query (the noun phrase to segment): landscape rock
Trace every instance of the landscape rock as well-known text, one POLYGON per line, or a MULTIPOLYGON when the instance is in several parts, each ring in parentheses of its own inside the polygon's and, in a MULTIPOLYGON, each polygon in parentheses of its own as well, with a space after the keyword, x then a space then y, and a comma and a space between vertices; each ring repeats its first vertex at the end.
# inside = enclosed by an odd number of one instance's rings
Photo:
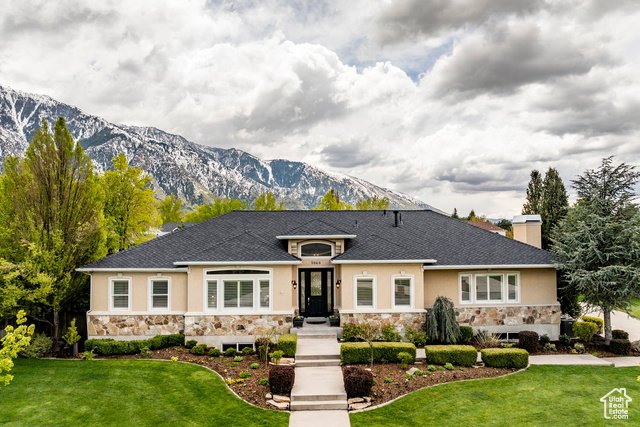
POLYGON ((267 393, 265 396, 266 399, 272 399, 273 397, 272 393, 267 393))
POLYGON ((363 397, 364 401, 368 403, 369 402, 371 402, 372 398, 370 397, 363 397))
POLYGON ((290 402, 290 398, 286 396, 278 395, 274 394, 272 398, 275 402, 283 403, 287 403, 290 402))
POLYGON ((418 368, 414 368, 416 367, 412 368, 406 371, 406 374, 412 375, 415 374, 416 371, 418 371, 418 368))
POLYGON ((289 403, 283 402, 277 402, 273 400, 268 400, 267 403, 278 408, 279 409, 288 409, 289 405, 289 403))
POLYGON ((359 410, 364 409, 372 405, 371 404, 370 402, 364 402, 362 403, 356 403, 349 405, 349 410, 359 410))
POLYGON ((359 397, 354 397, 356 398, 352 398, 348 399, 348 404, 361 403, 365 401, 364 399, 359 397))
POLYGON ((631 343, 631 350, 636 352, 640 352, 640 340, 636 340, 631 343))

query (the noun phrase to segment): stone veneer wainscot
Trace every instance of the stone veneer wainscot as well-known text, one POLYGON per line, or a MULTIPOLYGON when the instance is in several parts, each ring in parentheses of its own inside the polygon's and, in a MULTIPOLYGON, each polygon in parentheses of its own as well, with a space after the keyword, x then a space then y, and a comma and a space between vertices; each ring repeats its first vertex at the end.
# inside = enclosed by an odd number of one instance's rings
POLYGON ((426 312, 420 312, 385 313, 340 313, 341 326, 346 323, 361 324, 369 323, 380 326, 382 328, 391 325, 395 327, 396 332, 403 334, 408 326, 417 330, 422 330, 424 326, 425 316, 426 312))
POLYGON ((560 324, 561 310, 559 305, 532 305, 530 306, 510 306, 494 307, 471 306, 467 307, 461 306, 455 306, 455 312, 458 323, 461 325, 482 327, 487 326, 507 326, 548 324, 560 324))
POLYGON ((95 336, 106 337, 136 337, 145 336, 152 337, 158 335, 163 335, 184 333, 184 315, 88 315, 87 331, 89 337, 95 336))
POLYGON ((291 326, 292 320, 291 315, 208 315, 204 316, 186 316, 185 321, 185 336, 258 336, 263 334, 267 330, 273 327, 277 328, 280 334, 287 333, 291 326))

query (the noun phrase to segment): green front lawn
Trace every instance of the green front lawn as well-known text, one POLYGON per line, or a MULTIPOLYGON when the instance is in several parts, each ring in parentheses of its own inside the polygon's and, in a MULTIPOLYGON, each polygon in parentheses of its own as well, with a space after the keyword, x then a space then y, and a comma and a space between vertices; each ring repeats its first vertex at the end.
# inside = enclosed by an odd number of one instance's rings
POLYGON ((625 310, 627 313, 634 317, 638 319, 640 319, 640 298, 632 298, 631 300, 632 306, 631 304, 630 310, 625 310))
POLYGON ((352 427, 365 426, 433 426, 456 425, 461 426, 548 425, 569 426, 602 425, 607 421, 619 425, 637 425, 640 421, 640 383, 636 380, 640 372, 640 367, 620 368, 589 366, 531 366, 529 370, 501 378, 452 383, 420 390, 381 408, 351 415, 352 427), (634 400, 629 403, 629 421, 605 420, 603 403, 598 400, 614 388, 626 388, 628 396, 634 400))
POLYGON ((204 368, 189 364, 155 361, 117 360, 74 361, 54 360, 32 360, 18 359, 11 373, 16 377, 8 387, 0 387, 0 425, 97 425, 119 426, 132 425, 138 426, 175 425, 263 426, 287 426, 289 414, 253 407, 232 394, 216 374, 204 368))

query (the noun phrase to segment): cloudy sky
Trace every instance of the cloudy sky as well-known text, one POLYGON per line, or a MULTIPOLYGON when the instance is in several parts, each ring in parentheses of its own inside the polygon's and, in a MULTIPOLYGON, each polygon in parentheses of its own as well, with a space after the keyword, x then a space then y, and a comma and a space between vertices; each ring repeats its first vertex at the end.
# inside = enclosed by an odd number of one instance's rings
POLYGON ((630 164, 640 164, 640 2, 633 0, 460 0, 240 1, 20 1, 0 0, 0 82, 16 89, 45 94, 116 123, 157 127, 205 145, 239 148, 266 159, 281 158, 304 161, 327 170, 353 175, 409 194, 448 212, 455 207, 464 215, 472 208, 491 217, 509 217, 521 211, 530 170, 556 167, 566 183, 610 154, 630 164))

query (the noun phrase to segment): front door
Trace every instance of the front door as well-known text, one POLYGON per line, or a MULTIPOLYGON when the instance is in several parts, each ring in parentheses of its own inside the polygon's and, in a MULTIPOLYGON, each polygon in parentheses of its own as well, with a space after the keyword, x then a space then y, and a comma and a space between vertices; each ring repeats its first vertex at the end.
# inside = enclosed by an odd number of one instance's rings
POLYGON ((299 269, 300 297, 300 306, 302 314, 306 317, 327 317, 333 312, 333 294, 332 277, 333 269, 299 269))

